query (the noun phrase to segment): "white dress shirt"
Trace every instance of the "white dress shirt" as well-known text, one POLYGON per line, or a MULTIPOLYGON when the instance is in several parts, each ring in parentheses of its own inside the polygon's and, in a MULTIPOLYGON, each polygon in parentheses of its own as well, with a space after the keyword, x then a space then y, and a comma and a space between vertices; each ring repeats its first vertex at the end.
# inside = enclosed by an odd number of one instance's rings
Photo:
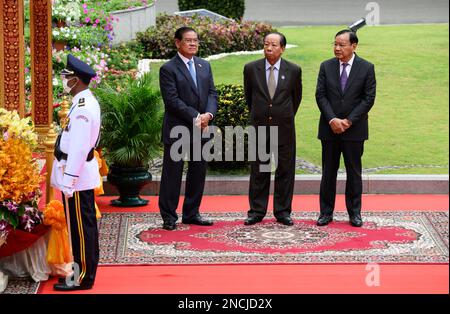
MULTIPOLYGON (((191 61, 193 62, 194 75, 196 76, 196 66, 194 60, 194 58, 189 59, 184 56, 179 52, 177 52, 179 57, 180 57, 186 66, 189 72, 189 67, 188 62, 191 61)), ((211 117, 211 121, 214 117, 213 114, 208 112, 205 113, 208 113, 211 117)), ((200 112, 197 116, 197 120, 199 118, 200 114, 200 112)))
MULTIPOLYGON (((346 62, 348 65, 346 67, 347 76, 348 78, 352 67, 353 61, 354 63, 355 54, 353 54, 352 58, 347 62, 346 62)), ((343 65, 344 62, 343 62, 339 60, 340 66, 340 75, 342 75, 343 65)))
POLYGON ((196 69, 194 59, 193 57, 190 59, 187 58, 181 54, 182 53, 177 52, 179 56, 182 60, 186 66, 189 72, 189 66, 188 62, 191 61, 192 61, 193 65, 194 73, 195 76, 196 74, 196 69))
MULTIPOLYGON (((352 58, 347 62, 346 63, 348 64, 345 69, 347 73, 347 76, 348 78, 352 67, 353 61, 354 63, 355 54, 353 54, 352 58)), ((342 75, 343 67, 343 62, 339 60, 340 66, 340 76, 342 75)), ((331 123, 335 118, 334 118, 329 121, 329 124, 331 124, 331 123)))

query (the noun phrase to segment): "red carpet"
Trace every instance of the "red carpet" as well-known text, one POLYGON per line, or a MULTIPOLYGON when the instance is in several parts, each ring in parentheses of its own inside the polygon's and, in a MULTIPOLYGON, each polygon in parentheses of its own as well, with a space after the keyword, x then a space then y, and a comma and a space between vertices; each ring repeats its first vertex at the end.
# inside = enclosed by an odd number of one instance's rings
MULTIPOLYGON (((154 293, 165 294, 290 294, 317 293, 349 293, 353 294, 378 293, 449 293, 449 270, 448 265, 429 265, 425 266, 407 265, 380 265, 380 285, 369 287, 365 282, 368 273, 365 269, 365 265, 233 265, 229 266, 127 266, 99 267, 96 282, 94 289, 75 293, 90 294, 117 294, 121 293, 132 294, 154 293)), ((41 285, 40 293, 47 294, 59 293, 51 288, 57 279, 53 279, 41 285)))
POLYGON ((223 264, 243 264, 332 263, 448 263, 448 212, 410 211, 364 212, 365 225, 361 228, 354 228, 348 223, 348 214, 340 212, 335 213, 333 222, 324 227, 315 226, 316 212, 295 212, 291 215, 294 221, 294 226, 285 226, 276 222, 272 217, 252 226, 244 226, 245 213, 203 212, 203 216, 214 221, 214 226, 207 227, 179 224, 174 232, 161 229, 162 221, 159 213, 104 213, 100 223, 100 264, 118 265, 223 264))
MULTIPOLYGON (((93 290, 79 292, 75 293, 231 293, 344 293, 449 293, 449 273, 448 264, 444 265, 380 265, 380 286, 370 287, 364 282, 368 273, 364 264, 342 265, 303 265, 214 265, 146 266, 99 266, 96 283, 93 290)), ((432 212, 448 210, 448 195, 363 195, 363 211, 393 211, 397 210, 408 211, 428 211, 432 212)), ((247 196, 205 196, 202 203, 201 212, 239 212, 248 207, 247 196)), ((96 200, 102 212, 158 212, 157 197, 146 197, 151 202, 144 208, 113 208, 108 205, 112 197, 100 197, 96 200)), ((318 212, 318 195, 300 195, 294 197, 293 207, 295 212, 318 212)), ((55 278, 41 284, 40 293, 56 293, 52 288, 55 278)), ((343 195, 337 197, 337 212, 346 211, 343 195)), ((272 218, 270 212, 267 218, 272 218)))

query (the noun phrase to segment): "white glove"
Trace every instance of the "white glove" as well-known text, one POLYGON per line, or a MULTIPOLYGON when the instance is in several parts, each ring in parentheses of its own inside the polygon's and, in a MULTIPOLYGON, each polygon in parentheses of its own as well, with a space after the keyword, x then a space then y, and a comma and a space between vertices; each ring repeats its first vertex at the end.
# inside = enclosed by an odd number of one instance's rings
POLYGON ((201 118, 200 114, 198 114, 196 120, 195 118, 194 123, 195 127, 199 128, 200 130, 201 128, 201 118))
POLYGON ((61 192, 68 198, 72 197, 74 192, 74 189, 66 186, 64 186, 61 188, 61 192))

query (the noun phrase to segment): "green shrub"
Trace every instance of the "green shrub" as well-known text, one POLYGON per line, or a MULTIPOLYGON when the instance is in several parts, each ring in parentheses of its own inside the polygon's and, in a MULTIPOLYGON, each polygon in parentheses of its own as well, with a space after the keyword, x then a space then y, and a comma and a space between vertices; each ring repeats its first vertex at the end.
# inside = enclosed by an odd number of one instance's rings
POLYGON ((99 1, 104 8, 105 11, 110 12, 127 9, 132 8, 139 7, 147 5, 152 4, 153 1, 143 0, 109 0, 105 1, 99 1))
POLYGON ((214 12, 224 16, 230 18, 237 20, 241 20, 244 14, 245 8, 245 0, 178 0, 179 11, 183 11, 197 9, 206 9, 214 12))
POLYGON ((151 27, 144 32, 137 33, 137 40, 144 48, 145 56, 151 58, 160 58, 165 59, 173 57, 177 52, 174 42, 174 33, 179 27, 186 26, 192 27, 197 31, 200 41, 198 56, 203 57, 225 52, 248 51, 258 50, 263 48, 263 39, 266 34, 274 30, 270 24, 259 22, 253 22, 247 21, 240 23, 233 21, 229 21, 213 22, 210 18, 195 16, 191 17, 171 16, 165 14, 157 16, 156 26, 151 27))
POLYGON ((245 138, 245 144, 244 148, 245 154, 245 161, 225 161, 225 147, 233 147, 233 152, 234 160, 236 160, 236 140, 234 137, 232 141, 226 143, 225 128, 227 126, 235 127, 240 126, 244 129, 249 125, 249 113, 247 105, 245 101, 244 91, 242 85, 221 84, 216 87, 218 94, 218 109, 213 121, 215 126, 219 128, 222 134, 222 161, 215 161, 209 162, 209 166, 214 170, 224 169, 222 170, 240 169, 248 166, 248 151, 247 138, 245 138))

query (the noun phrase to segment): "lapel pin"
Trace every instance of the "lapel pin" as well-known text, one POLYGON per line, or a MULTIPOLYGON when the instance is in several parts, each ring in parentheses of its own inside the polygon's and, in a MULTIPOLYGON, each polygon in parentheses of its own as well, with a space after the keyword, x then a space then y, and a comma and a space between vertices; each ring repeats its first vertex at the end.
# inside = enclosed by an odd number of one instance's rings
POLYGON ((284 77, 286 76, 282 75, 281 78, 283 80, 286 78, 284 77))
POLYGON ((200 67, 201 69, 202 65, 201 64, 197 64, 199 68, 200 67))

